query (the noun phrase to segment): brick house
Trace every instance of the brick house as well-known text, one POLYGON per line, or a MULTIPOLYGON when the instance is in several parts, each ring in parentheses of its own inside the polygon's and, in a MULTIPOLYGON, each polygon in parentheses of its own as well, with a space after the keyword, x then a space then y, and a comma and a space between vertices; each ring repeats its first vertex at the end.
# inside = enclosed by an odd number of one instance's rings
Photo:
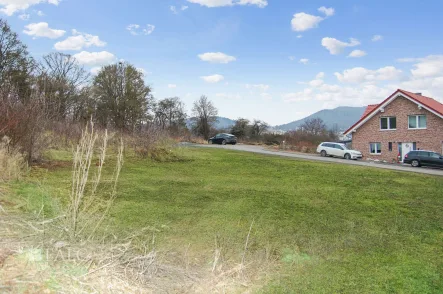
POLYGON ((384 160, 389 162, 396 161, 399 155, 402 161, 405 154, 412 150, 431 150, 439 153, 443 153, 443 104, 431 98, 423 96, 419 93, 412 93, 399 89, 381 103, 376 105, 369 105, 361 118, 343 134, 348 135, 352 135, 352 145, 353 149, 361 151, 365 159, 384 160))

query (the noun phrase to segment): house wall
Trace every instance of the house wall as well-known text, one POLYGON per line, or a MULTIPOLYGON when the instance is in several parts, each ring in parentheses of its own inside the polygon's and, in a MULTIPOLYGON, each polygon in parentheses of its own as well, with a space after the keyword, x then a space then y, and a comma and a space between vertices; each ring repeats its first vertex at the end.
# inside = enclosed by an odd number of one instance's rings
POLYGON ((384 113, 379 112, 373 117, 359 128, 352 135, 352 148, 361 151, 365 159, 373 159, 384 160, 391 162, 397 158, 398 154, 398 143, 412 143, 416 142, 416 147, 422 150, 431 150, 437 152, 442 153, 443 139, 443 119, 424 109, 418 109, 418 105, 402 97, 398 97, 387 106, 386 105, 384 113), (427 129, 408 130, 408 115, 419 115, 423 114, 427 116, 427 129), (395 116, 397 124, 396 130, 380 130, 380 117, 395 116), (381 155, 370 154, 370 143, 375 143, 380 141, 381 145, 381 155), (389 151, 388 146, 389 142, 392 142, 392 151, 389 151))

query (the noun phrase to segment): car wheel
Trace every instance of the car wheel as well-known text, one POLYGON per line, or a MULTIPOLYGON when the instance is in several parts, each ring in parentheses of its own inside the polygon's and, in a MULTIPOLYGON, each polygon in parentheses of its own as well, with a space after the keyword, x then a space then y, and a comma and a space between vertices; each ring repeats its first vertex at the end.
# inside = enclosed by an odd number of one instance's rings
POLYGON ((322 157, 326 157, 327 156, 327 152, 324 150, 322 150, 320 154, 321 154, 322 157))
POLYGON ((351 155, 348 153, 346 153, 344 157, 346 160, 350 160, 351 159, 351 155))
POLYGON ((419 161, 417 160, 412 160, 411 165, 411 166, 415 167, 419 167, 420 165, 419 161))
POLYGON ((226 140, 223 140, 222 143, 222 145, 226 145, 226 140))
POLYGON ((236 145, 238 143, 235 142, 233 143, 232 144, 232 145, 236 145))

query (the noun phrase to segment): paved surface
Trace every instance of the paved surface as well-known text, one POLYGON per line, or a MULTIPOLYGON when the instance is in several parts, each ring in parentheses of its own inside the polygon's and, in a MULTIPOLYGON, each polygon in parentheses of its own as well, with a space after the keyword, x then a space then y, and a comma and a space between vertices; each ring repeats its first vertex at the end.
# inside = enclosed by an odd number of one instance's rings
POLYGON ((399 171, 410 172, 434 175, 443 176, 443 169, 432 168, 422 167, 418 168, 414 168, 409 165, 391 164, 386 164, 367 161, 362 161, 348 160, 337 158, 326 157, 326 158, 317 155, 309 154, 311 155, 290 152, 280 151, 275 151, 263 148, 262 146, 242 145, 234 145, 236 146, 228 145, 223 146, 221 145, 203 145, 193 144, 192 146, 208 148, 217 148, 249 152, 270 155, 301 159, 316 161, 320 161, 334 163, 354 165, 361 166, 365 166, 375 168, 387 169, 399 171))

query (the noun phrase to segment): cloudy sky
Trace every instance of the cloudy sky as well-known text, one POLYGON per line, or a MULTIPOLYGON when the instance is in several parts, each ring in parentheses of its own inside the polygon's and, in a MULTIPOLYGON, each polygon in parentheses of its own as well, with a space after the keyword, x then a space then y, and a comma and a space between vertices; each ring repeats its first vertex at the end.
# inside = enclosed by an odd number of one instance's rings
POLYGON ((379 102, 398 88, 422 93, 443 101, 443 19, 441 15, 443 0, 416 1, 394 0, 322 0, 299 1, 291 0, 144 0, 0 0, 0 17, 5 18, 28 46, 32 55, 38 58, 50 52, 57 51, 73 55, 94 74, 101 66, 124 59, 144 71, 147 84, 151 85, 157 99, 178 96, 185 100, 188 110, 200 95, 206 95, 215 103, 220 115, 234 119, 240 117, 263 119, 271 124, 281 124, 302 118, 321 109, 342 106, 360 106, 379 102))

